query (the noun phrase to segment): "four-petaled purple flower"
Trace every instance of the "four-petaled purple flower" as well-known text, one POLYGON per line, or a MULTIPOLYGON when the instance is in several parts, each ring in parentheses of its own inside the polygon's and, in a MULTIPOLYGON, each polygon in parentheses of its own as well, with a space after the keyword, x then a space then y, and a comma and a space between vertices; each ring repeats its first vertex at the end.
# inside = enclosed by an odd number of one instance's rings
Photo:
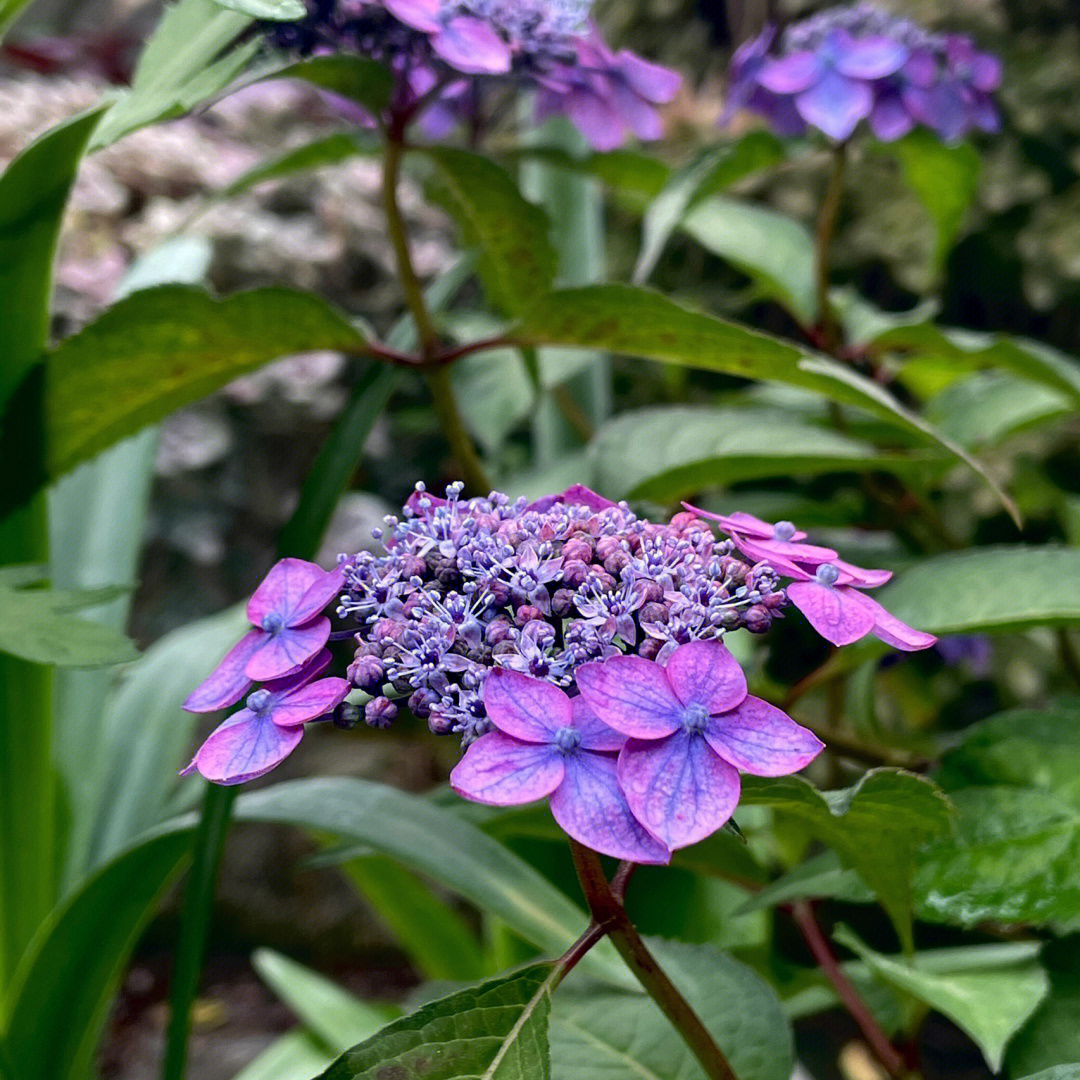
POLYGON ((182 775, 198 772, 206 779, 222 785, 235 785, 261 776, 272 770, 294 750, 303 737, 304 724, 324 716, 341 704, 353 688, 348 681, 338 677, 318 678, 331 662, 330 650, 323 650, 298 672, 284 678, 270 681, 249 695, 243 708, 224 721, 204 742, 182 775))
POLYGON ((781 776, 801 770, 824 748, 814 734, 765 701, 748 695, 744 673, 725 646, 715 641, 694 641, 676 648, 664 666, 637 656, 621 656, 581 667, 576 674, 581 696, 600 720, 629 737, 618 757, 618 782, 636 819, 673 850, 690 845, 713 833, 731 817, 740 796, 739 770, 761 776, 781 776))
POLYGON ((325 571, 314 563, 287 557, 276 564, 248 602, 247 615, 253 627, 185 701, 183 707, 190 712, 212 712, 237 702, 253 683, 282 678, 297 672, 326 646, 331 630, 330 620, 321 613, 342 592, 343 570, 325 571))
POLYGON ((567 834, 597 852, 641 863, 667 863, 671 852, 632 814, 617 780, 617 754, 627 739, 595 717, 582 697, 572 698, 548 682, 500 668, 490 675, 484 685, 484 702, 489 720, 496 728, 473 742, 451 774, 450 785, 462 796, 489 805, 518 805, 549 797, 552 815, 567 834))

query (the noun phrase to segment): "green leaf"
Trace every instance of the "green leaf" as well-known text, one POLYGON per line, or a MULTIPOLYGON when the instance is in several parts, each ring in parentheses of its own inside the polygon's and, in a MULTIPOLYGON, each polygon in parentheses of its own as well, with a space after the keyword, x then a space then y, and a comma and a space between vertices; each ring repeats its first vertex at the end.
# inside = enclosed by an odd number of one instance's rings
POLYGON ((360 154, 373 152, 378 145, 356 133, 336 132, 292 149, 278 156, 262 162, 250 169, 217 193, 217 198, 228 198, 241 193, 261 183, 282 178, 326 166, 338 164, 360 154))
POLYGON ((1075 415, 1075 403, 1061 391, 1029 380, 998 372, 977 372, 953 382, 927 403, 926 417, 949 437, 962 445, 973 448, 997 445, 1017 433, 1075 415))
POLYGON ((1056 1065, 1023 1078, 1021 1080, 1080 1080, 1080 1062, 1056 1065))
POLYGON ((223 89, 244 70, 261 45, 257 36, 233 49, 228 46, 253 22, 250 16, 222 9, 212 0, 180 0, 167 8, 139 59, 130 88, 112 107, 95 133, 93 148, 99 149, 148 124, 182 115, 223 89))
POLYGON ((29 0, 0 0, 0 37, 2 37, 4 31, 13 21, 21 11, 29 2, 29 0))
POLYGON ((827 399, 856 406, 949 451, 979 473, 1014 517, 1017 513, 1011 500, 968 452, 940 434, 922 419, 899 404, 884 388, 830 358, 808 354, 791 344, 682 306, 653 290, 615 285, 556 290, 534 302, 511 332, 516 343, 535 346, 554 345, 596 349, 748 378, 785 383, 820 393, 827 399))
POLYGON ((281 954, 268 949, 259 949, 252 956, 252 964, 259 976, 290 1008, 314 1035, 335 1053, 340 1053, 357 1042, 368 1038, 400 1014, 394 1007, 363 1002, 324 977, 281 954))
POLYGON ((912 878, 916 867, 916 851, 923 842, 949 829, 951 808, 948 800, 936 785, 922 777, 894 769, 870 770, 852 789, 822 793, 804 780, 795 776, 767 780, 744 776, 742 803, 769 806, 800 821, 813 835, 834 849, 845 866, 856 871, 881 902, 895 926, 905 949, 911 949, 912 878))
POLYGON ((357 887, 385 923, 390 927, 415 968, 429 979, 471 981, 482 978, 487 972, 483 952, 476 937, 459 914, 413 874, 387 857, 375 855, 352 859, 342 867, 343 872, 357 887))
POLYGON ((642 247, 633 276, 634 282, 643 283, 648 280, 671 235, 694 206, 754 173, 778 163, 786 156, 785 144, 769 132, 756 129, 733 142, 708 150, 689 166, 674 175, 647 211, 644 218, 642 247))
POLYGON ((883 453, 870 444, 841 433, 800 422, 783 410, 750 407, 725 409, 685 406, 671 406, 636 410, 611 420, 599 430, 590 448, 595 459, 599 488, 613 498, 640 498, 668 504, 700 491, 760 477, 810 476, 833 472, 909 469, 917 460, 901 455, 883 453))
POLYGON ((1048 991, 1049 981, 1045 970, 1033 959, 1004 965, 999 969, 983 969, 976 972, 941 975, 921 971, 907 958, 887 957, 870 949, 845 927, 837 927, 834 934, 836 941, 853 950, 882 980, 910 994, 953 1021, 975 1041, 994 1073, 1000 1069, 1007 1042, 1032 1014, 1048 991))
POLYGON ((552 964, 537 964, 506 977, 479 984, 426 1005, 410 1015, 396 1021, 365 1042, 351 1049, 322 1075, 321 1080, 422 1080, 433 1075, 433 1065, 440 1080, 547 1080, 550 1074, 547 1032, 552 964))
POLYGON ((236 1075, 232 1080, 308 1080, 329 1065, 336 1055, 325 1050, 319 1040, 306 1031, 299 1029, 288 1032, 276 1040, 236 1075))
POLYGON ((921 918, 968 927, 989 921, 1004 924, 1038 925, 1080 917, 1080 882, 1075 871, 1080 862, 1080 817, 1075 807, 1049 792, 1008 786, 969 787, 950 793, 957 811, 955 835, 930 844, 921 852, 914 886, 921 918))
POLYGON ((881 151, 899 159, 903 180, 922 202, 933 220, 937 233, 934 255, 935 267, 942 265, 976 196, 981 165, 978 153, 968 142, 948 146, 933 132, 919 127, 902 139, 883 145, 881 151))
POLYGON ((20 965, 3 1006, 4 1029, 18 1080, 54 1080, 91 1074, 94 1055, 118 983, 140 932, 152 914, 160 895, 178 872, 190 846, 190 831, 173 829, 150 836, 102 868, 46 920, 20 965))
POLYGON ((550 288, 555 276, 557 257, 548 237, 550 222, 542 209, 524 198, 511 177, 502 167, 481 155, 449 147, 428 147, 421 151, 437 165, 440 182, 439 188, 447 207, 461 229, 465 242, 479 249, 478 272, 489 296, 500 309, 513 315, 523 311, 537 294, 550 288))
POLYGON ((139 654, 130 640, 115 629, 74 616, 73 612, 110 601, 125 592, 122 586, 80 590, 63 590, 40 587, 45 578, 45 568, 21 566, 0 567, 0 650, 30 662, 63 666, 91 667, 122 663, 137 659, 139 654))
MULTIPOLYGON (((61 343, 45 361, 47 476, 54 479, 113 443, 216 390, 238 376, 280 356, 321 349, 358 353, 365 348, 366 338, 337 310, 313 295, 282 289, 261 289, 216 299, 194 286, 168 285, 131 294, 79 333, 61 343)), ((26 484, 12 483, 4 488, 8 508, 27 496, 36 478, 30 471, 26 484)), ((13 460, 15 478, 22 476, 17 455, 13 460)))
POLYGON ((579 154, 570 152, 565 146, 541 145, 519 147, 504 155, 502 159, 515 163, 534 161, 578 175, 598 180, 614 191, 631 197, 633 201, 650 199, 659 195, 670 177, 670 169, 654 156, 640 150, 627 149, 579 154))
MULTIPOLYGON (((681 1039, 651 999, 639 991, 614 992, 571 976, 555 995, 551 1021, 552 1074, 555 1080, 602 1077, 606 1080, 698 1080, 705 1075, 681 1039)), ((714 947, 650 939, 649 948, 709 1030, 741 1080, 789 1080, 794 1064, 792 1035, 775 992, 756 972, 714 947)))
POLYGON ((1080 622, 1080 549, 1016 545, 934 556, 910 566, 901 576, 875 595, 897 618, 917 623, 920 628, 938 635, 996 631, 1014 631, 1041 625, 1067 625, 1080 622))
POLYGON ((307 10, 301 0, 214 0, 219 6, 243 13, 255 19, 286 21, 299 20, 306 16, 307 10))
POLYGON ((389 69, 382 64, 365 56, 344 54, 334 54, 309 58, 272 71, 265 75, 265 79, 296 78, 355 102, 374 116, 378 116, 389 103, 394 87, 394 78, 389 69))
MULTIPOLYGON (((236 807, 237 820, 296 825, 352 843, 362 843, 443 885, 507 923, 519 935, 548 954, 560 955, 583 930, 588 920, 583 911, 527 863, 450 810, 382 784, 358 779, 328 778, 283 783, 241 796, 236 807)), ((629 978, 611 949, 597 947, 584 962, 596 974, 625 986, 629 978)))
POLYGON ((740 909, 740 913, 758 911, 804 899, 835 899, 850 903, 868 903, 873 901, 873 895, 856 872, 843 867, 836 852, 827 851, 811 857, 752 896, 740 909))
MULTIPOLYGON (((1013 1077, 1033 1073, 1055 1080, 1056 1066, 1063 1062, 1080 1061, 1080 973, 1076 961, 1080 938, 1074 935, 1046 943, 1040 956, 1050 978, 1050 991, 1037 1010, 1008 1047, 1007 1064, 1009 1074, 1013 1077)), ((1066 1071, 1062 1080, 1071 1075, 1066 1071)), ((1063 1072, 1071 1066, 1061 1066, 1063 1072)))
POLYGON ((814 284, 814 252, 812 235, 800 222, 767 208, 726 198, 714 198, 701 203, 682 221, 682 229, 704 248, 728 262, 752 279, 766 296, 782 304, 804 325, 812 325, 817 319, 817 303, 814 284))

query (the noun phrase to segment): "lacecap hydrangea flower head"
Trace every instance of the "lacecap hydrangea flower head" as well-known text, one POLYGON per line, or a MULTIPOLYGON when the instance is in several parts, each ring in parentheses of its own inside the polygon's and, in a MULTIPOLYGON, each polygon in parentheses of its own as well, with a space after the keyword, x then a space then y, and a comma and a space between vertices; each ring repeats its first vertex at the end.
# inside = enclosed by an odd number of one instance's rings
POLYGON ((908 19, 893 16, 867 3, 831 8, 794 24, 780 34, 771 26, 736 51, 732 61, 725 118, 744 106, 764 116, 779 134, 796 135, 814 127, 839 143, 849 139, 864 119, 879 140, 894 141, 920 125, 937 133, 945 142, 957 141, 973 130, 996 132, 1000 122, 993 95, 1003 80, 999 58, 977 50, 970 38, 956 34, 934 34, 908 19))
POLYGON ((484 105, 483 90, 509 78, 536 90, 538 116, 567 115, 596 149, 614 149, 631 133, 644 140, 658 139, 664 131, 656 106, 672 101, 682 82, 678 74, 627 51, 612 52, 589 17, 593 0, 305 0, 310 15, 299 23, 273 24, 268 30, 276 44, 301 54, 348 50, 386 62, 399 79, 393 107, 402 116, 416 106, 428 133, 437 138, 484 105))
POLYGON ((936 638, 905 625, 864 593, 890 578, 890 573, 851 566, 785 521, 773 525, 747 514, 713 515, 689 506, 666 522, 651 522, 581 486, 531 502, 496 493, 466 500, 456 483, 438 498, 419 485, 401 512, 376 533, 384 551, 342 557, 333 572, 288 558, 275 566, 248 606, 253 628, 186 702, 190 711, 212 711, 246 697, 245 706, 210 735, 189 767, 218 783, 238 783, 267 773, 297 747, 306 723, 329 719, 347 725, 358 708, 345 697, 364 698, 363 717, 375 729, 392 724, 402 701, 438 735, 458 734, 466 751, 450 777, 455 791, 478 802, 510 806, 546 798, 565 833, 596 851, 637 862, 666 862, 672 850, 701 840, 729 820, 739 800, 741 773, 775 777, 803 769, 823 747, 815 735, 770 704, 748 693, 745 676, 723 640, 739 630, 762 634, 791 604, 828 640, 840 646, 872 633, 901 651, 929 648, 936 638), (332 644, 352 640, 347 679, 325 675, 332 644), (345 629, 334 632, 322 609, 332 604, 345 629))

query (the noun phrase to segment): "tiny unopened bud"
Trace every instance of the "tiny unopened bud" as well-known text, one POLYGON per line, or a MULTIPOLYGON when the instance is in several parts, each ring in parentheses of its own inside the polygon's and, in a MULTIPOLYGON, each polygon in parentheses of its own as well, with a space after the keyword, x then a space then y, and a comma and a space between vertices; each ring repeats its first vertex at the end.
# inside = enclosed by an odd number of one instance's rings
POLYGON ((364 715, 365 722, 371 727, 384 729, 390 727, 398 713, 397 705, 384 696, 379 696, 370 700, 365 706, 364 715))

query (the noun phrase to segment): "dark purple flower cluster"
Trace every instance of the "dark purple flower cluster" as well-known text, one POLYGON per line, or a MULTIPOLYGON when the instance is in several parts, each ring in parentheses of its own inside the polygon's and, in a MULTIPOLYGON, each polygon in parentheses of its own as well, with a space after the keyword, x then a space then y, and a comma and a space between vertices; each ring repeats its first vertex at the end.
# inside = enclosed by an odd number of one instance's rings
POLYGON ((995 56, 978 51, 969 37, 953 34, 934 34, 907 19, 895 17, 867 3, 829 9, 793 25, 779 36, 772 26, 738 49, 732 61, 726 117, 743 106, 764 115, 780 134, 793 135, 815 127, 839 142, 850 138, 861 120, 867 120, 876 137, 884 141, 896 140, 922 124, 948 142, 959 140, 972 130, 997 131, 1000 121, 993 97, 1002 80, 1001 62, 995 56))
MULTIPOLYGON (((418 488, 401 518, 389 519, 383 555, 360 554, 347 567, 340 616, 362 623, 350 678, 360 688, 377 695, 387 681, 437 733, 458 732, 469 742, 489 729, 481 691, 489 671, 502 667, 570 687, 580 665, 627 652, 663 662, 682 642, 717 639, 739 627, 762 633, 786 601, 776 571, 765 561, 750 563, 739 556, 730 540, 718 541, 707 522, 693 512, 680 513, 667 524, 652 523, 582 487, 532 504, 493 492, 488 498, 463 500, 456 484, 443 501, 418 488)), ((376 724, 385 718, 386 707, 378 699, 368 718, 376 724)))
POLYGON ((598 150, 619 146, 629 131, 643 139, 659 138, 663 129, 655 107, 673 99, 682 80, 675 72, 647 62, 629 51, 611 52, 588 19, 593 0, 305 0, 311 14, 299 23, 273 24, 267 31, 278 46, 304 54, 348 49, 383 61, 397 73, 399 86, 395 106, 405 109, 424 102, 424 124, 430 134, 440 135, 454 125, 475 103, 476 76, 516 76, 539 90, 539 115, 566 114, 598 150))

